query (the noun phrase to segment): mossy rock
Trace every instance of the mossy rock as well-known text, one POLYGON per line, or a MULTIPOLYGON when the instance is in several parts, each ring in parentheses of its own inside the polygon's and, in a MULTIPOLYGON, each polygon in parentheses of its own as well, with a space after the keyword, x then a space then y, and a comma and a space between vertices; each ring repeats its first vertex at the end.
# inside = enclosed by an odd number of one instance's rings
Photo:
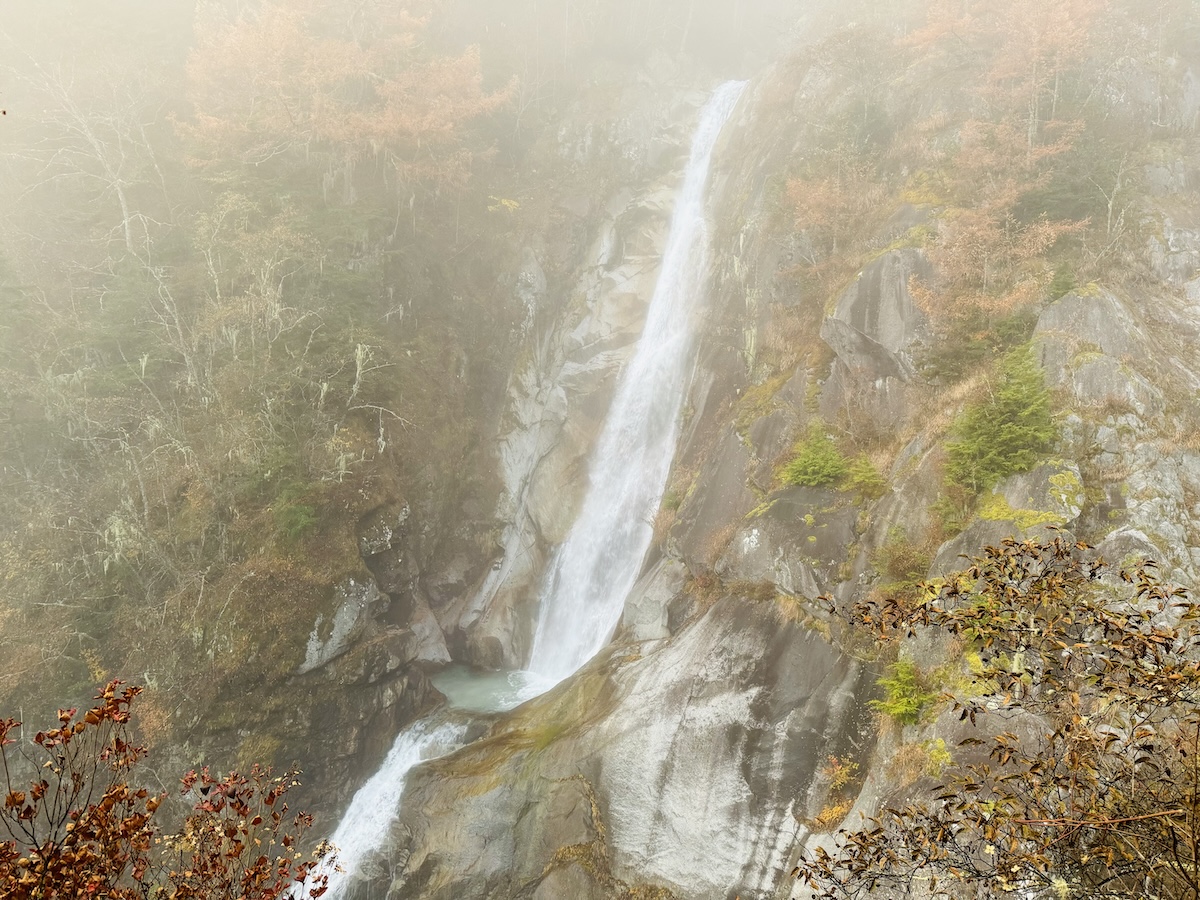
POLYGON ((1055 460, 1037 467, 1029 472, 1011 476, 994 491, 983 498, 979 510, 980 519, 991 521, 1010 521, 1023 532, 1044 526, 1062 527, 1074 522, 1082 511, 1087 499, 1086 492, 1079 469, 1075 464, 1061 460, 1055 460))

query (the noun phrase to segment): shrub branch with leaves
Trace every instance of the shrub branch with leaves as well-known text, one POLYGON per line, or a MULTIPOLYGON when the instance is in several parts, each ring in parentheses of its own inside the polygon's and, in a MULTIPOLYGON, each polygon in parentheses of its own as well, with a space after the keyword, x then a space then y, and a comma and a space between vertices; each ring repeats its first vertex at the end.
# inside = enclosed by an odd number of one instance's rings
POLYGON ((885 809, 859 829, 842 828, 830 846, 807 850, 793 874, 823 899, 887 896, 921 878, 934 896, 989 896, 1006 891, 1025 898, 1200 897, 1200 610, 1183 589, 1162 583, 1152 562, 1117 572, 1085 545, 1058 538, 1043 542, 1009 540, 987 551, 970 570, 913 600, 881 600, 858 605, 847 616, 852 627, 870 629, 884 643, 933 627, 960 640, 981 662, 968 695, 948 698, 961 718, 975 726, 927 799, 885 809))
POLYGON ((130 707, 142 689, 112 681, 96 695, 96 705, 81 715, 75 708, 58 711, 58 726, 19 742, 20 723, 10 718, 0 719, 0 747, 4 800, 0 815, 0 900, 43 900, 96 897, 123 900, 152 896, 174 900, 279 900, 284 897, 317 898, 326 892, 329 848, 323 844, 307 856, 300 848, 301 839, 313 821, 306 813, 290 814, 283 795, 296 783, 292 773, 279 776, 255 767, 248 777, 232 773, 217 779, 206 770, 183 777, 183 793, 197 798, 179 833, 165 834, 155 815, 166 797, 131 785, 134 769, 147 752, 130 735, 130 707), (27 786, 20 787, 23 770, 29 771, 27 786))

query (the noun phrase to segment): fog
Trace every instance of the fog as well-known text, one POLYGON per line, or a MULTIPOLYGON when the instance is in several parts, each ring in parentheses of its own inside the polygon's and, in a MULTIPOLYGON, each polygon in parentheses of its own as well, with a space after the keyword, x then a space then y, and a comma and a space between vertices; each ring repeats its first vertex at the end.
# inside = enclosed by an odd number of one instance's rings
POLYGON ((401 735, 453 735, 470 746, 423 770, 421 740, 400 745, 383 815, 364 826, 389 859, 358 852, 367 880, 393 870, 460 896, 585 896, 556 878, 588 846, 588 876, 611 892, 659 885, 680 897, 776 897, 791 854, 853 807, 917 784, 877 754, 938 746, 933 714, 890 726, 868 701, 886 686, 828 622, 829 606, 903 595, 990 543, 1052 525, 1117 557, 1158 554, 1178 580, 1195 579, 1196 301, 1200 296, 1200 21, 1194 0, 903 0, 117 0, 8 2, 0 15, 0 598, 0 713, 76 707, 111 678, 147 686, 135 720, 164 787, 193 765, 303 767, 298 803, 318 811, 325 836, 401 735))
MULTIPOLYGON (((107 675, 160 684, 157 738, 174 747, 204 710, 240 708, 247 691, 274 691, 337 583, 364 571, 354 530, 369 511, 412 503, 454 519, 450 504, 489 505, 480 475, 503 386, 525 343, 552 324, 553 308, 529 308, 510 288, 524 245, 548 227, 561 283, 590 225, 582 219, 560 229, 564 209, 597 210, 628 181, 664 177, 686 150, 686 108, 722 81, 752 76, 813 35, 816 8, 788 2, 377 2, 119 2, 98 5, 69 2, 8 4, 0 30, 0 366, 4 371, 0 457, 6 589, 0 604, 0 699, 64 703, 107 675), (561 150, 568 130, 579 151, 561 150)), ((238 742, 229 722, 217 743, 238 742)))

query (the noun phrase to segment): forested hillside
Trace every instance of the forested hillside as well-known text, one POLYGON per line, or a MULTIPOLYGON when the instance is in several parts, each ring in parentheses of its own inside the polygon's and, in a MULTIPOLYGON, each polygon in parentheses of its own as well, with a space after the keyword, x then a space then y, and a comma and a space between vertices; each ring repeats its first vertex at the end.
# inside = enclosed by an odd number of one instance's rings
POLYGON ((276 757, 280 738, 255 723, 282 717, 277 685, 296 669, 315 616, 370 577, 357 551, 359 521, 376 510, 413 504, 425 515, 472 489, 472 436, 488 400, 468 387, 500 379, 524 314, 493 294, 493 260, 512 213, 469 182, 495 153, 497 114, 512 102, 512 84, 483 87, 477 48, 438 52, 426 38, 430 10, 374 3, 343 19, 331 4, 278 3, 251 10, 209 4, 198 9, 190 49, 157 73, 132 51, 107 63, 5 52, 18 72, 5 128, 4 313, 4 670, 1 684, 7 703, 46 704, 117 673, 153 685, 142 722, 151 740, 179 740, 197 726, 238 728, 238 761, 276 757), (455 265, 455 253, 469 249, 469 265, 455 265))

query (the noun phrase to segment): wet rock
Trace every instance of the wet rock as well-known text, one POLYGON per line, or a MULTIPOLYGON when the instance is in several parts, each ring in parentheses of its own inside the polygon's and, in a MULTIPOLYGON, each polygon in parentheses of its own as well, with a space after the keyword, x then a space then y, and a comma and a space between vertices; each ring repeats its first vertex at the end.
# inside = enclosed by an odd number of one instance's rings
POLYGON ((930 569, 933 576, 944 576, 961 570, 970 564, 970 559, 979 555, 982 549, 989 546, 999 546, 1005 538, 1012 537, 1015 529, 1010 519, 976 519, 958 535, 942 544, 937 551, 930 569))
MULTIPOLYGON (((517 849, 516 857, 526 865, 536 865, 536 860, 548 860, 550 866, 560 870, 564 868, 562 859, 555 859, 563 848, 584 847, 600 839, 600 830, 593 819, 592 804, 594 797, 589 784, 583 779, 564 778, 547 789, 544 796, 538 797, 522 811, 522 815, 514 822, 514 836, 517 849)), ((571 883, 576 879, 567 878, 571 883)))
POLYGON ((409 880, 392 898, 509 897, 540 876, 560 849, 599 836, 558 792, 582 781, 594 797, 604 826, 603 839, 613 876, 629 884, 658 883, 682 897, 742 896, 743 900, 767 900, 782 881, 798 818, 804 816, 808 784, 821 760, 871 738, 870 716, 860 698, 872 685, 865 672, 803 627, 779 618, 776 605, 725 598, 678 635, 639 657, 618 647, 554 691, 516 712, 511 725, 499 724, 491 737, 409 777, 396 856, 407 859, 409 880), (696 865, 695 847, 704 847, 704 865, 696 865), (438 814, 453 807, 455 817, 438 814))
POLYGON ((442 664, 451 662, 451 658, 444 634, 436 617, 423 597, 416 596, 409 626, 416 641, 415 659, 425 662, 442 664))
POLYGON ((869 263, 839 299, 834 313, 823 321, 819 335, 837 356, 820 396, 821 415, 834 422, 848 410, 855 410, 859 419, 884 432, 899 425, 911 403, 911 385, 917 372, 913 356, 929 336, 927 319, 914 303, 907 287, 912 275, 930 276, 930 267, 919 249, 890 250, 869 263))
POLYGON ((563 898, 578 898, 578 900, 605 900, 609 895, 583 868, 581 864, 573 863, 555 869, 542 878, 533 892, 531 900, 563 900, 563 898))
POLYGON ((534 603, 510 592, 500 596, 487 606, 480 618, 468 631, 466 656, 474 665, 487 669, 518 668, 525 664, 530 649, 533 627, 536 623, 534 603))
POLYGON ((915 546, 923 545, 936 521, 932 511, 940 496, 942 451, 923 436, 917 436, 900 451, 887 476, 891 489, 874 505, 870 515, 871 523, 861 538, 859 558, 850 561, 853 565, 852 578, 838 599, 853 600, 875 579, 874 566, 871 560, 886 543, 898 534, 915 546))
POLYGON ((1076 524, 1086 501, 1084 486, 1079 467, 1073 462, 1058 460, 1040 465, 1028 472, 1015 474, 1004 480, 990 493, 980 499, 977 518, 958 536, 942 545, 937 553, 932 567, 936 574, 943 575, 963 568, 969 557, 977 556, 984 547, 1000 545, 1006 537, 1046 539, 1052 535, 1051 529, 1066 529, 1068 534, 1076 524))
POLYGON ((751 465, 749 449, 735 432, 726 434, 706 460, 691 492, 679 509, 679 524, 675 531, 682 556, 698 569, 712 565, 721 555, 740 517, 754 508, 757 500, 746 484, 751 465))
POLYGON ((1097 546, 1097 551, 1106 559, 1119 566, 1134 564, 1144 560, 1156 558, 1159 552, 1157 547, 1145 533, 1135 528, 1123 527, 1111 533, 1097 546))
POLYGON ((521 327, 523 333, 528 333, 536 319, 538 311, 544 300, 547 290, 547 282, 545 273, 533 248, 525 247, 522 252, 521 261, 515 280, 514 293, 524 312, 524 319, 521 327))
POLYGON ((374 581, 361 581, 350 578, 335 589, 336 610, 327 618, 322 614, 318 616, 307 645, 305 658, 297 670, 298 674, 304 674, 325 665, 347 651, 364 632, 374 617, 386 607, 387 599, 379 590, 374 581))
POLYGON ((335 814, 347 804, 354 790, 375 770, 389 750, 395 735, 418 717, 425 714, 442 699, 423 671, 412 665, 393 666, 397 657, 410 655, 412 636, 394 632, 364 646, 361 652, 349 654, 332 665, 299 679, 293 696, 305 702, 291 726, 297 733, 297 752, 303 764, 306 759, 320 760, 321 767, 306 766, 307 772, 325 772, 325 778, 312 781, 310 775, 304 779, 305 790, 320 792, 321 806, 335 814), (378 673, 376 678, 363 677, 373 670, 378 673))
POLYGON ((681 592, 687 572, 686 567, 680 562, 664 558, 658 562, 637 582, 625 603, 621 623, 621 633, 633 642, 662 640, 670 636, 669 613, 671 601, 681 592))

